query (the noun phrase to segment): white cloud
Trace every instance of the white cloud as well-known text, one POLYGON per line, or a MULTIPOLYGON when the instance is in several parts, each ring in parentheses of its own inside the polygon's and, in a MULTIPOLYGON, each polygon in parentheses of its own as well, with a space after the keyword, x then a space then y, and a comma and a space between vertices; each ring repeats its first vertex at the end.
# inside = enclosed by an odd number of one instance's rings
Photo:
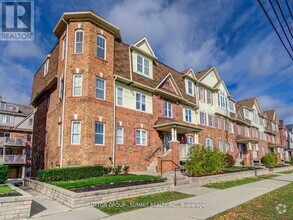
POLYGON ((9 59, 20 60, 24 60, 32 58, 36 58, 39 59, 44 55, 42 51, 42 47, 41 47, 34 42, 32 41, 23 43, 25 42, 21 41, 16 41, 14 42, 10 42, 6 43, 6 45, 1 47, 1 56, 9 59))

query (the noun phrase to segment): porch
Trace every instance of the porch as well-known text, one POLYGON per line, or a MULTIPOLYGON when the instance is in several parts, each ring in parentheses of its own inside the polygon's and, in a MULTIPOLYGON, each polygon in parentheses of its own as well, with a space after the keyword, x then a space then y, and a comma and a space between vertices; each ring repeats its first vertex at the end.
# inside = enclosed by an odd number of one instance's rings
POLYGON ((24 146, 22 147, 26 146, 27 139, 23 138, 9 137, 0 137, 0 146, 24 146))
POLYGON ((246 137, 240 136, 242 135, 237 135, 235 140, 237 144, 238 152, 236 159, 236 162, 241 163, 243 164, 241 165, 260 165, 260 158, 258 146, 259 141, 253 138, 246 137))

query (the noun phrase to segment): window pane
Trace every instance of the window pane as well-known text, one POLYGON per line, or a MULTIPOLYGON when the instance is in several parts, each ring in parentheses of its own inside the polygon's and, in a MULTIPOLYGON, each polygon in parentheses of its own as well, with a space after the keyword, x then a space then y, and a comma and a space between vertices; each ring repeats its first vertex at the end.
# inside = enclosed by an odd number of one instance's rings
POLYGON ((136 143, 137 145, 141 144, 140 137, 140 130, 136 130, 136 143))
POLYGON ((149 61, 145 59, 144 60, 144 74, 149 75, 149 61))
POLYGON ((105 39, 103 37, 99 36, 97 38, 97 56, 103 59, 105 59, 105 39))
POLYGON ((142 73, 143 72, 142 67, 143 69, 143 58, 142 57, 137 55, 137 71, 142 73))

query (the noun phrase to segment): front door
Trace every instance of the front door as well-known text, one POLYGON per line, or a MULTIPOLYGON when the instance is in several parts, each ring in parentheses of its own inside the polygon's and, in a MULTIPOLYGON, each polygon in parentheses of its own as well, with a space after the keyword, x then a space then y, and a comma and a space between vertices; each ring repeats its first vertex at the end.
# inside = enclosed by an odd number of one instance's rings
POLYGON ((169 142, 171 139, 171 134, 169 133, 164 133, 163 136, 163 142, 164 148, 164 152, 167 152, 169 149, 169 142))
POLYGON ((242 144, 238 144, 238 153, 239 151, 238 156, 241 160, 242 159, 243 153, 243 148, 242 144))

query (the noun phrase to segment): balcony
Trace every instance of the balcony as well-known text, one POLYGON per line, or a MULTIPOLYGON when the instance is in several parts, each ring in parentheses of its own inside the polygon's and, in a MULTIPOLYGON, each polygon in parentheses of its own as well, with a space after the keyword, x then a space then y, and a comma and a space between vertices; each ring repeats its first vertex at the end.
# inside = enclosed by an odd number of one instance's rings
POLYGON ((191 145, 185 144, 180 144, 179 147, 179 152, 180 160, 182 161, 186 161, 188 158, 189 148, 190 150, 191 145))
POLYGON ((26 162, 26 156, 24 155, 0 155, 0 164, 25 164, 26 162))
POLYGON ((14 112, 18 112, 18 107, 14 105, 3 103, 0 102, 0 110, 14 112))
POLYGON ((11 146, 26 146, 26 144, 27 140, 24 138, 18 138, 4 137, 0 137, 0 145, 11 146))

